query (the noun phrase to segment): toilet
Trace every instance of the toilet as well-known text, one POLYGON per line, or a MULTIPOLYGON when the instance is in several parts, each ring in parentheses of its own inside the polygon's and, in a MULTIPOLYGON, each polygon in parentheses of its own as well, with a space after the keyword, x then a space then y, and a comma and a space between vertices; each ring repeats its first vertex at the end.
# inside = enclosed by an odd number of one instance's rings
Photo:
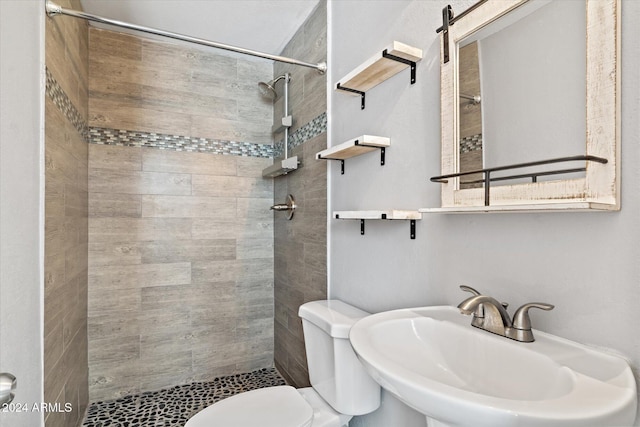
POLYGON ((380 406, 380 388, 366 372, 354 353, 348 338, 351 325, 370 314, 338 300, 310 301, 299 308, 299 315, 302 319, 311 387, 299 389, 288 386, 279 386, 264 388, 242 393, 225 399, 210 406, 195 415, 186 423, 186 427, 346 427, 353 416, 368 414, 380 406))

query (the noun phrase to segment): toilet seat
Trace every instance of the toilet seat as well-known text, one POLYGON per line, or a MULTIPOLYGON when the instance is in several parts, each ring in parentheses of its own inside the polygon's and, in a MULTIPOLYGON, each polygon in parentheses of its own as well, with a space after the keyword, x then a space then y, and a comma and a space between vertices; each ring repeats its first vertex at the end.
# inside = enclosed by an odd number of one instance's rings
POLYGON ((195 415, 186 423, 185 427, 253 427, 257 426, 266 427, 310 427, 313 420, 313 409, 294 387, 288 386, 275 386, 246 392, 227 398, 208 407, 195 415))

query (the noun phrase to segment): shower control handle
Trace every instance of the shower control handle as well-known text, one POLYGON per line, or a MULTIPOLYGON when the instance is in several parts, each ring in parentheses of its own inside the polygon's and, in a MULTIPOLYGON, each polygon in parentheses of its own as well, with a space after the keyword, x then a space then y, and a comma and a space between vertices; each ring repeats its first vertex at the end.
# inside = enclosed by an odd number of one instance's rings
POLYGON ((277 204, 270 207, 271 210, 281 211, 293 209, 287 204, 277 204))
POLYGON ((297 206, 294 199, 292 195, 288 195, 287 198, 287 202, 282 204, 277 204, 270 207, 271 210, 278 211, 289 211, 289 214, 288 219, 290 220, 293 218, 294 212, 297 206))

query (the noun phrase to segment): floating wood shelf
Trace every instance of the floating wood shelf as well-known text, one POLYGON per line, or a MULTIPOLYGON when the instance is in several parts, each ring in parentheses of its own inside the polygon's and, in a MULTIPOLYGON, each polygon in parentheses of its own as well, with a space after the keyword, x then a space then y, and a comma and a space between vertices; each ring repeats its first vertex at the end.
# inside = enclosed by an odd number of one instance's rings
POLYGON ((434 208, 422 208, 418 211, 424 213, 459 214, 472 213, 490 213, 495 212, 499 213, 518 212, 522 213, 545 212, 561 212, 592 211, 609 211, 616 210, 615 205, 581 201, 579 202, 565 202, 537 204, 507 205, 475 206, 462 206, 434 208))
POLYGON ((365 220, 410 220, 410 238, 415 240, 416 234, 415 220, 422 220, 422 215, 419 211, 411 210, 370 210, 366 211, 333 211, 333 217, 337 219, 360 220, 361 228, 361 235, 365 235, 365 220))
POLYGON ((334 218, 339 219, 361 219, 394 220, 419 220, 423 217, 420 212, 416 210, 370 210, 364 211, 334 211, 333 214, 334 218))
POLYGON ((386 137, 367 135, 363 135, 358 137, 316 153, 316 158, 320 160, 337 160, 341 161, 341 174, 344 174, 344 160, 353 157, 360 155, 379 149, 381 153, 381 165, 385 165, 385 148, 390 146, 390 139, 386 137))
POLYGON ((416 63, 422 59, 422 50, 396 41, 394 41, 392 45, 370 58, 340 80, 336 85, 336 89, 348 93, 361 96, 361 109, 365 109, 365 93, 369 90, 403 70, 407 68, 411 69, 410 81, 412 85, 416 80, 416 63))

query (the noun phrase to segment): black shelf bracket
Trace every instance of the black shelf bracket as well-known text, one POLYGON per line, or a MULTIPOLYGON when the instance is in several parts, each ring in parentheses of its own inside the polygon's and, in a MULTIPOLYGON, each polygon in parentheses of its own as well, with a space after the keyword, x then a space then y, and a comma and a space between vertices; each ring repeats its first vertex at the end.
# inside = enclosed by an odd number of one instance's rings
POLYGON ((343 86, 339 83, 337 83, 336 89, 346 91, 358 94, 361 96, 361 109, 364 110, 365 108, 365 92, 354 89, 348 88, 343 86))
MULTIPOLYGON (((412 219, 413 220, 409 220, 410 224, 410 239, 415 240, 416 238, 416 220, 412 219)), ((361 235, 365 235, 365 220, 366 219, 363 218, 359 219, 360 223, 360 233, 361 235)), ((387 220, 387 216, 386 214, 382 214, 380 218, 380 219, 385 220, 387 220)), ((336 219, 340 219, 339 213, 334 216, 336 219)))
POLYGON ((410 77, 410 83, 413 84, 416 82, 416 62, 394 55, 388 53, 386 49, 382 51, 382 57, 409 65, 411 70, 410 77))
POLYGON ((323 157, 322 156, 318 154, 317 157, 317 159, 321 160, 340 161, 341 163, 341 175, 344 175, 345 168, 344 165, 344 160, 342 159, 338 159, 323 157))
POLYGON ((354 145, 358 146, 376 148, 380 149, 380 165, 384 167, 386 160, 386 147, 381 147, 373 145, 369 145, 360 143, 358 140, 354 140, 354 145))

